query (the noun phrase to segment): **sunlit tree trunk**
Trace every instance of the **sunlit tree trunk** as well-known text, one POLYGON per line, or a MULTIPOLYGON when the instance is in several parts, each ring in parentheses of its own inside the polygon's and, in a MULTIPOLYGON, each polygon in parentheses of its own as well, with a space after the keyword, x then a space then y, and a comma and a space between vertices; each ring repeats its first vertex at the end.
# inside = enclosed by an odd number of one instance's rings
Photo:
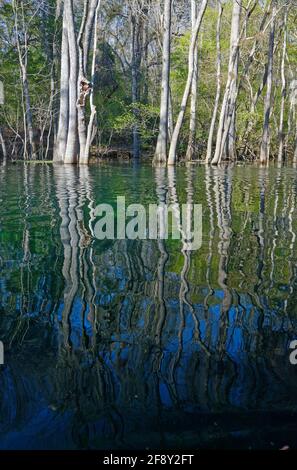
POLYGON ((3 157, 3 164, 6 164, 7 160, 7 153, 6 144, 2 133, 2 129, 0 127, 0 143, 2 151, 3 157))
POLYGON ((226 157, 230 160, 236 160, 236 100, 235 96, 236 92, 238 77, 239 55, 239 44, 238 44, 240 33, 240 21, 242 4, 242 0, 236 0, 234 8, 234 15, 232 19, 231 42, 231 48, 229 69, 234 76, 230 93, 230 108, 228 112, 232 117, 226 144, 226 157), (232 56, 235 49, 238 49, 234 62, 232 56))
POLYGON ((213 138, 214 132, 217 116, 219 105, 221 93, 221 47, 220 43, 221 29, 221 22, 223 11, 223 7, 221 1, 222 0, 218 0, 218 17, 216 33, 217 60, 217 86, 215 102, 211 123, 209 131, 206 161, 208 163, 211 161, 213 144, 213 138))
POLYGON ((264 121, 262 139, 260 153, 260 162, 263 164, 269 161, 270 148, 270 121, 272 102, 273 96, 272 92, 273 84, 273 57, 275 37, 275 26, 276 6, 273 7, 271 25, 269 43, 268 58, 267 81, 267 88, 266 95, 264 103, 264 121))
POLYGON ((101 0, 85 0, 83 17, 78 39, 79 59, 78 95, 77 107, 78 115, 78 128, 80 152, 79 162, 81 165, 88 164, 91 141, 93 137, 94 123, 96 113, 96 109, 94 105, 94 92, 93 88, 94 84, 95 72, 98 31, 98 18, 101 4, 101 0), (86 78, 88 74, 88 61, 90 49, 90 42, 93 34, 94 26, 95 26, 92 63, 91 72, 91 82, 86 78), (86 100, 90 94, 90 99, 91 113, 89 122, 87 127, 86 118, 86 100))
MULTIPOLYGON (((197 98, 198 76, 198 40, 196 43, 194 54, 194 69, 192 82, 191 89, 191 94, 190 117, 190 124, 188 145, 186 155, 186 161, 191 161, 193 157, 195 150, 196 133, 196 129, 197 115, 196 117, 197 109, 197 98)), ((196 0, 191 0, 191 9, 192 31, 192 35, 194 31, 197 13, 197 4, 196 0)))
POLYGON ((101 4, 101 0, 87 0, 87 8, 86 6, 87 13, 84 31, 82 38, 83 54, 83 67, 87 74, 88 69, 89 53, 91 47, 91 42, 93 35, 94 27, 96 19, 98 16, 101 4))
POLYGON ((283 46, 281 66, 282 88, 282 94, 280 114, 279 135, 279 144, 278 161, 280 164, 283 160, 285 135, 283 131, 284 125, 284 114, 286 95, 286 88, 287 84, 286 80, 285 65, 287 49, 287 29, 288 11, 288 7, 286 7, 284 15, 284 35, 283 46))
POLYGON ((86 164, 87 127, 86 120, 86 101, 92 90, 92 83, 86 78, 88 73, 88 62, 90 47, 90 41, 92 36, 96 14, 98 14, 100 4, 100 0, 84 0, 84 10, 77 42, 78 44, 79 66, 77 89, 77 94, 78 98, 77 103, 78 127, 79 149, 80 149, 79 156, 79 164, 86 164))
POLYGON ((65 0, 66 18, 68 33, 69 59, 70 63, 69 82, 69 120, 67 142, 64 163, 68 163, 72 164, 77 162, 78 158, 78 140, 77 121, 78 123, 77 114, 77 91, 78 69, 78 55, 74 21, 73 0, 65 0))
POLYGON ((54 162, 63 162, 65 157, 67 141, 68 130, 69 112, 69 49, 67 25, 66 9, 64 6, 63 19, 62 44, 61 51, 61 67, 60 90, 60 106, 58 126, 57 140, 54 153, 54 162))
POLYGON ((77 93, 78 98, 77 103, 77 116, 79 148, 79 162, 82 163, 84 159, 87 135, 86 126, 86 97, 84 91, 85 86, 88 91, 88 80, 86 79, 87 69, 86 71, 88 52, 84 50, 83 38, 84 38, 86 30, 86 26, 90 4, 90 0, 85 0, 83 14, 79 33, 77 41, 78 46, 79 68, 78 74, 77 93))
MULTIPOLYGON (((64 5, 61 64, 61 88, 60 105, 59 126, 54 161, 73 164, 74 163, 87 164, 89 160, 89 152, 93 134, 95 114, 94 107, 92 83, 86 77, 87 73, 90 44, 96 17, 96 34, 95 41, 97 42, 98 30, 98 17, 101 0, 85 0, 83 13, 78 38, 75 29, 73 0, 65 0, 64 5), (91 93, 92 97, 90 122, 87 131, 86 118, 86 98, 91 93)), ((92 62, 92 79, 94 79, 95 71, 94 56, 92 62)), ((96 54, 96 44, 94 44, 95 52, 96 54)))
POLYGON ((297 161, 297 119, 296 121, 295 133, 294 146, 294 154, 293 161, 296 165, 297 161))
POLYGON ((234 0, 233 6, 230 43, 230 51, 228 73, 228 78, 221 110, 216 142, 216 148, 214 156, 212 160, 212 164, 218 164, 223 157, 233 160, 236 156, 235 141, 235 114, 236 94, 238 75, 239 51, 240 25, 240 21, 242 5, 242 0, 234 0), (226 123, 229 118, 228 130, 226 142, 223 143, 224 132, 227 127, 226 123))
POLYGON ((94 83, 95 79, 97 48, 98 32, 99 16, 99 12, 101 4, 101 0, 99 0, 96 10, 95 15, 94 38, 93 48, 92 67, 91 76, 92 74, 92 86, 90 94, 90 103, 91 113, 88 125, 86 145, 85 148, 85 154, 83 159, 82 164, 87 164, 89 161, 91 143, 92 143, 96 117, 96 107, 94 103, 94 83))
POLYGON ((162 68, 161 96, 160 103, 160 117, 159 132, 155 154, 153 161, 153 165, 162 165, 166 164, 167 156, 168 133, 169 121, 169 105, 170 83, 170 63, 171 29, 172 0, 165 0, 164 11, 164 26, 163 45, 162 68))
POLYGON ((172 93, 170 88, 169 93, 169 107, 168 126, 168 143, 170 144, 174 129, 174 123, 173 110, 172 93))
POLYGON ((195 53, 198 36, 200 29, 203 17, 207 6, 208 0, 202 0, 196 20, 195 27, 192 32, 191 43, 190 42, 189 54, 188 75, 186 84, 180 108, 180 110, 174 130, 172 137, 171 142, 168 159, 168 165, 173 165, 176 163, 177 155, 177 148, 180 134, 190 93, 191 89, 194 72, 195 58, 195 53))

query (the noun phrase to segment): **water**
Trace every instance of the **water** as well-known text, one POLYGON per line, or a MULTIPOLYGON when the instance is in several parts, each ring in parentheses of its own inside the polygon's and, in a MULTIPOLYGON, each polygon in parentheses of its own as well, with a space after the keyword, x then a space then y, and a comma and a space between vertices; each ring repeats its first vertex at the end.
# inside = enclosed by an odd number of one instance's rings
POLYGON ((112 166, 81 168, 18 164, 0 167, 0 337, 5 347, 5 365, 0 367, 0 449, 41 449, 242 448, 278 448, 284 445, 297 446, 297 367, 289 363, 289 343, 297 337, 297 308, 296 235, 297 183, 296 170, 291 168, 260 169, 252 166, 217 168, 191 167, 168 171, 148 167, 112 166), (161 200, 199 203, 203 205, 203 243, 199 251, 188 253, 180 241, 98 241, 92 237, 95 206, 100 203, 116 203, 117 195, 125 195, 128 203, 155 203, 161 200))

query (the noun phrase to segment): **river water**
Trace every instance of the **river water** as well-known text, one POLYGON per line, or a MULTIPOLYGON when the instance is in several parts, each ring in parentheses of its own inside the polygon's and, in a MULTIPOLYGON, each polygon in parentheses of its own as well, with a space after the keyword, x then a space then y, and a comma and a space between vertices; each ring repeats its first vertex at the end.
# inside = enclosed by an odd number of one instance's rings
POLYGON ((56 167, 44 164, 18 164, 0 167, 0 337, 5 349, 4 365, 0 366, 0 449, 128 449, 279 448, 285 445, 297 447, 297 367, 290 364, 290 342, 297 339, 297 174, 294 168, 243 166, 216 168, 197 166, 169 170, 140 166, 56 167), (98 240, 93 233, 97 204, 108 203, 115 207, 118 196, 125 196, 127 204, 140 203, 145 206, 162 201, 201 204, 203 215, 202 246, 194 251, 186 251, 182 240, 98 240))

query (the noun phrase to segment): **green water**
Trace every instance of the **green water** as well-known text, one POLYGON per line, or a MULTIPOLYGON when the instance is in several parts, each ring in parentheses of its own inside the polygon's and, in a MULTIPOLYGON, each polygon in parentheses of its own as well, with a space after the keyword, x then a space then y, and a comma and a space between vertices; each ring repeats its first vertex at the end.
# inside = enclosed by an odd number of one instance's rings
POLYGON ((0 449, 50 449, 227 448, 278 448, 286 444, 297 447, 297 367, 289 363, 289 342, 297 338, 297 239, 297 176, 294 168, 261 168, 250 166, 215 168, 193 167, 167 171, 143 166, 109 166, 82 168, 19 164, 0 167, 0 337, 5 347, 5 365, 0 367, 0 449), (99 241, 94 236, 94 208, 101 203, 115 204, 118 195, 126 196, 127 204, 140 203, 145 206, 162 201, 195 202, 203 206, 203 234, 201 249, 186 253, 182 241, 130 240, 99 241))

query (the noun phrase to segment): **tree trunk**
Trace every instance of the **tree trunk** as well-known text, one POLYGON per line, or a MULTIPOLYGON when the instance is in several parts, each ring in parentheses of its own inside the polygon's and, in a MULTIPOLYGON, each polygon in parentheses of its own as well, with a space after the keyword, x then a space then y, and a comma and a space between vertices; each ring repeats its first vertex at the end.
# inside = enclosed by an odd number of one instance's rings
POLYGON ((264 105, 264 121, 262 139, 260 153, 260 163, 264 164, 269 161, 270 147, 270 119, 272 103, 273 74, 273 58, 275 35, 275 26, 276 6, 273 7, 271 26, 269 42, 268 59, 267 82, 267 88, 265 100, 264 105))
POLYGON ((88 70, 88 60, 93 30, 96 16, 96 11, 100 9, 98 9, 98 2, 100 7, 101 0, 88 0, 87 11, 87 15, 84 33, 82 40, 83 48, 83 65, 86 74, 88 70))
MULTIPOLYGON (((78 94, 77 108, 78 118, 78 131, 80 152, 79 163, 84 164, 88 163, 90 142, 90 140, 87 139, 92 137, 87 135, 86 114, 86 99, 89 94, 92 94, 92 100, 93 98, 93 83, 90 83, 86 77, 88 72, 88 59, 90 47, 90 40, 92 36, 95 20, 97 28, 97 17, 99 13, 101 2, 100 0, 85 0, 84 9, 78 40, 79 61, 78 94)), ((88 124, 91 125, 93 132, 93 126, 96 110, 94 112, 94 104, 92 101, 93 108, 90 119, 92 122, 88 124)), ((92 63, 92 79, 94 82, 95 68, 95 64, 92 63)), ((97 44, 95 44, 95 55, 97 44)), ((97 32, 96 34, 96 42, 97 40, 97 32)))
POLYGON ((53 102, 52 116, 53 126, 54 148, 54 153, 55 155, 55 150, 57 143, 58 127, 59 107, 58 96, 57 98, 56 88, 58 80, 59 55, 59 49, 58 45, 59 39, 59 19, 61 16, 63 17, 64 8, 62 0, 57 0, 56 8, 55 23, 55 32, 53 41, 52 46, 52 59, 53 63, 52 74, 53 102))
POLYGON ((297 119, 296 121, 295 133, 294 144, 294 150, 293 163, 296 164, 297 162, 297 119))
MULTIPOLYGON (((186 161, 191 161, 195 151, 196 131, 196 127, 197 99, 198 75, 198 40, 196 43, 194 54, 194 69, 192 82, 191 89, 191 95, 190 118, 190 124, 188 145, 186 155, 186 161)), ((191 0, 191 9, 192 31, 192 35, 194 31, 197 14, 197 4, 196 0, 191 0)))
POLYGON ((161 89, 160 112, 160 117, 159 132, 155 154, 153 161, 154 166, 166 164, 167 156, 168 133, 169 121, 169 114, 170 72, 170 59, 171 37, 171 24, 172 4, 172 0, 165 0, 164 11, 164 32, 163 41, 162 76, 161 89))
MULTIPOLYGON (((248 148, 248 143, 250 134, 253 128, 253 117, 255 112, 256 106, 264 88, 266 84, 267 80, 267 63, 265 69, 263 76, 262 81, 257 90, 256 93, 253 93, 253 89, 251 87, 251 101, 250 108, 246 124, 246 129, 242 140, 244 143, 244 147, 243 154, 245 154, 248 148)), ((267 28, 266 21, 270 14, 271 10, 271 0, 268 0, 264 13, 264 15, 259 29, 259 33, 256 38, 254 42, 253 46, 250 52, 248 60, 244 70, 243 77, 247 77, 250 67, 254 60, 260 40, 261 40, 263 31, 267 28)))
MULTIPOLYGON (((24 99, 25 113, 25 117, 26 125, 28 133, 30 149, 30 158, 35 159, 37 158, 37 151, 35 142, 34 138, 33 121, 31 106, 31 102, 30 95, 27 73, 28 51, 28 39, 23 9, 24 5, 21 1, 20 6, 16 0, 15 0, 13 2, 13 7, 15 19, 15 34, 18 53, 23 94, 24 99), (18 12, 19 8, 21 9, 22 21, 22 28, 23 44, 20 43, 19 23, 19 19, 18 12)), ((26 152, 26 149, 23 150, 26 152)))
POLYGON ((70 61, 69 86, 69 120, 67 142, 64 163, 71 164, 77 163, 78 152, 77 113, 77 89, 78 69, 77 46, 74 21, 73 0, 65 0, 66 18, 68 33, 69 59, 70 61))
POLYGON ((188 75, 180 110, 173 134, 170 147, 168 161, 168 165, 173 165, 176 163, 177 149, 179 137, 183 122, 190 92, 194 73, 195 53, 198 35, 204 14, 207 6, 208 0, 202 0, 198 14, 196 19, 195 28, 193 29, 189 51, 189 56, 188 75))
POLYGON ((218 17, 216 35, 217 59, 217 86, 215 102, 209 133, 207 151, 206 159, 206 163, 210 163, 212 155, 213 139, 214 132, 215 126, 219 105, 221 93, 221 47, 220 43, 221 31, 221 21, 223 12, 223 8, 220 0, 218 0, 218 17))
POLYGON ((230 160, 236 160, 236 109, 235 96, 237 85, 238 76, 239 56, 239 47, 238 42, 240 34, 240 18, 241 14, 242 0, 235 0, 234 11, 231 28, 231 51, 230 56, 229 69, 234 77, 231 88, 230 93, 231 100, 230 101, 231 104, 229 112, 232 117, 226 144, 226 157, 230 160), (237 53, 234 61, 232 57, 234 49, 237 49, 237 53))
POLYGON ((54 143, 53 162, 55 160, 57 137, 57 127, 56 116, 58 111, 57 107, 56 92, 56 85, 58 80, 57 75, 58 53, 57 41, 59 35, 58 31, 61 27, 58 23, 61 16, 62 8, 62 0, 57 0, 56 2, 54 26, 49 31, 46 25, 51 21, 52 17, 51 6, 46 3, 40 13, 41 17, 41 28, 43 49, 47 59, 50 70, 50 95, 47 110, 47 114, 41 125, 40 146, 41 159, 47 160, 49 152, 51 140, 52 136, 54 143), (46 147, 43 146, 44 138, 47 129, 46 142, 46 147))
POLYGON ((84 51, 83 38, 85 35, 86 30, 86 26, 88 15, 88 10, 90 6, 89 0, 84 0, 84 10, 77 42, 78 46, 79 64, 79 68, 77 88, 77 94, 78 98, 77 103, 78 132, 79 144, 79 162, 81 163, 84 158, 85 154, 86 141, 87 137, 86 124, 86 110, 85 105, 86 97, 89 92, 88 85, 88 80, 84 77, 86 77, 86 71, 87 55, 88 51, 84 51))
POLYGON ((134 118, 133 133, 133 158, 137 160, 140 156, 140 142, 139 123, 138 125, 139 117, 140 86, 140 76, 141 56, 142 54, 141 49, 143 30, 142 18, 140 18, 141 13, 137 12, 136 13, 132 12, 131 17, 132 60, 131 68, 132 76, 132 106, 134 118))
POLYGON ((26 118, 28 133, 30 149, 30 156, 33 160, 37 158, 37 153, 36 144, 34 139, 33 120, 31 106, 31 101, 30 97, 29 86, 27 76, 27 68, 23 63, 21 66, 22 78, 23 88, 25 100, 26 118))
POLYGON ((236 154, 235 143, 235 110, 236 100, 235 96, 237 87, 238 73, 239 51, 240 25, 240 21, 242 5, 242 0, 234 0, 233 6, 231 30, 229 63, 228 70, 228 78, 221 110, 216 142, 216 148, 214 157, 212 161, 213 164, 218 164, 221 160, 223 156, 230 159, 235 159, 236 154), (227 119, 229 119, 230 123, 228 130, 226 141, 223 146, 223 138, 227 119))
POLYGON ((281 67, 282 87, 282 91, 281 96, 282 94, 280 114, 279 135, 279 142, 278 163, 282 163, 283 159, 284 149, 284 142, 285 136, 283 131, 284 125, 284 112, 286 96, 286 81, 285 66, 287 47, 287 29, 288 11, 288 7, 286 7, 284 15, 284 36, 282 56, 281 67))
POLYGON ((174 125, 173 108, 173 104, 171 88, 169 88, 169 97, 168 116, 168 142, 170 145, 174 129, 174 125))
MULTIPOLYGON (((92 84, 86 79, 89 48, 95 17, 99 10, 100 0, 85 0, 84 5, 84 9, 79 34, 77 40, 76 37, 73 6, 73 0, 65 0, 64 5, 63 26, 62 47, 61 70, 61 86, 60 109, 59 126, 57 142, 54 161, 63 161, 70 164, 77 163, 79 154, 79 163, 84 164, 88 163, 89 153, 92 137, 93 127, 96 109, 91 109, 91 133, 87 136, 87 129, 85 120, 86 98, 92 91, 92 84)), ((93 70, 96 66, 92 64, 92 75, 94 76, 93 70)))
POLYGON ((5 141, 3 136, 1 126, 0 129, 0 144, 2 149, 3 159, 3 164, 5 165, 7 161, 7 151, 5 141))
POLYGON ((67 26, 66 9, 64 6, 63 19, 62 44, 61 53, 61 67, 60 90, 60 105, 58 129, 57 140, 55 148, 53 161, 58 163, 59 162, 63 162, 65 157, 67 141, 69 118, 69 46, 67 26))
POLYGON ((79 162, 82 164, 88 164, 89 160, 90 149, 92 141, 96 115, 96 107, 94 103, 94 87, 95 75, 96 63, 97 49, 98 31, 99 13, 101 4, 101 0, 99 0, 97 6, 95 14, 94 38, 93 48, 92 69, 92 86, 90 94, 90 103, 91 113, 88 126, 87 135, 84 158, 79 162))

